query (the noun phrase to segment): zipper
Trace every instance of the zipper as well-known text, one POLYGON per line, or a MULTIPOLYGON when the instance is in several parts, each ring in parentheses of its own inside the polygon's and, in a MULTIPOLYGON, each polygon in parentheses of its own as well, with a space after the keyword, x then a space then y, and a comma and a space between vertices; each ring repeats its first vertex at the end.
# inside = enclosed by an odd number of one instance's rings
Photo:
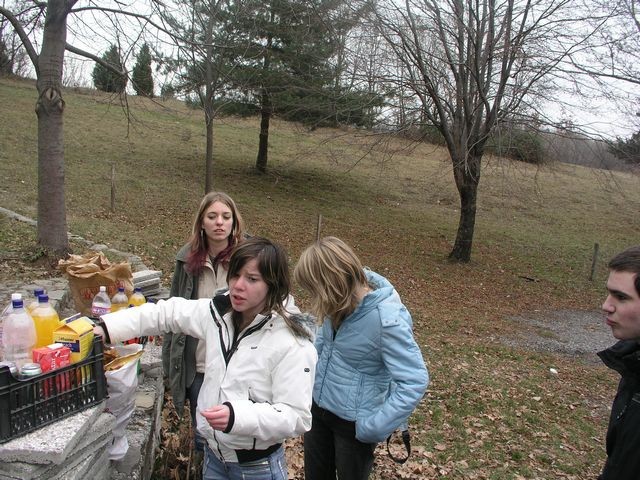
MULTIPOLYGON (((329 347, 329 351, 326 364, 325 362, 325 373, 322 378, 322 382, 320 387, 319 396, 317 400, 318 402, 318 406, 320 406, 322 395, 324 388, 326 376, 326 372, 332 358, 335 341, 335 337, 336 337, 338 332, 332 329, 332 333, 329 347)), ((326 344, 324 348, 327 348, 326 344)))
POLYGON ((271 321, 272 314, 268 314, 262 321, 252 327, 247 328, 239 337, 237 330, 234 333, 234 339, 229 350, 225 349, 224 348, 223 353, 225 360, 226 365, 228 366, 230 360, 233 355, 237 350, 241 341, 245 338, 257 331, 261 329, 270 319, 271 321))

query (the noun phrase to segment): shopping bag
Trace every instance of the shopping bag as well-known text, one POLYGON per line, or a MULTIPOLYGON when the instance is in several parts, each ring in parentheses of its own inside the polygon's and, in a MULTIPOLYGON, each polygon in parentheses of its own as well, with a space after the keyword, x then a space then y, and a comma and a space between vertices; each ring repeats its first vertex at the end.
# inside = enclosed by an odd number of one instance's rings
POLYGON ((68 259, 61 259, 58 264, 58 268, 66 274, 76 310, 87 316, 91 316, 91 306, 93 298, 99 292, 99 287, 103 285, 107 287, 107 292, 110 298, 115 294, 119 287, 124 287, 127 298, 133 293, 133 277, 130 264, 126 262, 112 264, 102 252, 89 252, 83 255, 69 255, 68 259))
POLYGON ((143 352, 141 345, 137 344, 122 346, 117 346, 119 357, 105 365, 105 375, 107 382, 108 397, 106 401, 106 410, 116 417, 113 433, 114 438, 112 444, 109 448, 109 460, 121 460, 126 455, 129 446, 126 434, 126 428, 135 408, 136 393, 138 385, 138 369, 139 359, 143 352), (115 363, 118 369, 111 369, 110 365, 115 363))

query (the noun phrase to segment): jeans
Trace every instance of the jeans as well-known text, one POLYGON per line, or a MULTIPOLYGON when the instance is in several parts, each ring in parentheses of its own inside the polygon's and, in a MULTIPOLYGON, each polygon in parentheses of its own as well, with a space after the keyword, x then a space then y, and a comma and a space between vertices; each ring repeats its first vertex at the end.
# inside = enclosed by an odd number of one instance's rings
POLYGON ((197 451, 203 451, 206 443, 204 439, 197 430, 196 413, 198 396, 204 380, 204 373, 196 372, 194 379, 191 385, 186 388, 186 396, 189 400, 191 420, 192 429, 193 429, 195 449, 197 451))
POLYGON ((244 463, 230 462, 224 462, 218 459, 218 458, 207 445, 205 448, 205 456, 203 470, 203 480, 220 480, 224 479, 229 480, 288 480, 287 467, 283 447, 281 447, 270 455, 262 459, 244 463))
POLYGON ((358 441, 355 437, 355 422, 345 420, 326 410, 319 407, 313 401, 312 408, 312 429, 304 435, 304 458, 305 480, 336 480, 336 473, 340 480, 367 480, 373 467, 375 444, 369 444, 358 441))

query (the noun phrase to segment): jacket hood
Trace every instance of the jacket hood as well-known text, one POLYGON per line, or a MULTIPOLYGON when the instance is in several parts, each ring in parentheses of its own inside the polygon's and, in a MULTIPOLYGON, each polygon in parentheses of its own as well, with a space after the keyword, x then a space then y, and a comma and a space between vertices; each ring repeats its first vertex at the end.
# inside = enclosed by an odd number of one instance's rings
POLYGON ((371 270, 365 269, 365 274, 368 282, 373 289, 370 293, 366 295, 356 311, 361 310, 367 310, 387 300, 392 300, 400 302, 400 298, 391 283, 383 276, 371 270))

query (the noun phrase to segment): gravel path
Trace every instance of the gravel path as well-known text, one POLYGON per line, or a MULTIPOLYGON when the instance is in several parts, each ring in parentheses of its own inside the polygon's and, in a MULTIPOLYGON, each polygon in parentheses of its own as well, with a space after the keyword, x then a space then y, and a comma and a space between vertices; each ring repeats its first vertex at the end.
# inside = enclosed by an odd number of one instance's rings
POLYGON ((559 353, 578 357, 588 362, 601 363, 596 353, 617 342, 604 322, 603 315, 600 311, 562 310, 560 311, 536 311, 508 318, 505 320, 516 323, 515 333, 502 339, 504 343, 511 346, 549 352, 559 353))

